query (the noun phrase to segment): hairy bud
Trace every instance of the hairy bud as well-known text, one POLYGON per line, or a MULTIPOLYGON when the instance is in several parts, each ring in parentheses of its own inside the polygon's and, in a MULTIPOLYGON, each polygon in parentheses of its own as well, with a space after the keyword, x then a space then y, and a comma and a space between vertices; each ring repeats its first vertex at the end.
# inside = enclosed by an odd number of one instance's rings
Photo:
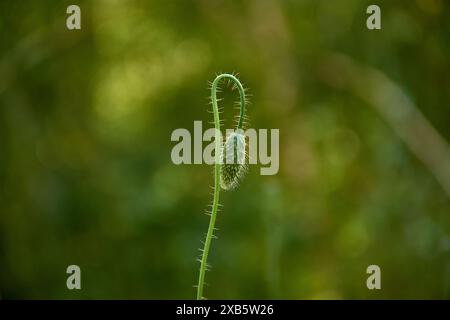
POLYGON ((236 130, 238 131, 230 134, 228 136, 223 147, 221 158, 222 163, 221 167, 220 182, 221 188, 225 190, 230 190, 234 188, 238 185, 240 179, 244 174, 246 170, 245 159, 246 161, 246 142, 245 137, 240 130, 236 130))

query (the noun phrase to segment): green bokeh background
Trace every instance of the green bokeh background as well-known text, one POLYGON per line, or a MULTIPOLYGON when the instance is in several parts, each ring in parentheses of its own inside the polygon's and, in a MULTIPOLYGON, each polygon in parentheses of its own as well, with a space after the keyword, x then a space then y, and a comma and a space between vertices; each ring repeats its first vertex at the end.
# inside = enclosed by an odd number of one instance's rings
MULTIPOLYGON (((376 1, 382 11, 382 31, 366 29, 366 7, 375 1, 345 0, 153 1, 76 1, 82 11, 82 30, 70 31, 65 28, 66 7, 74 1, 2 1, 0 5, 0 293, 2 298, 101 299, 194 299, 198 268, 197 257, 209 220, 203 213, 211 200, 212 166, 172 164, 170 134, 177 128, 193 129, 193 120, 210 121, 207 84, 219 71, 236 72, 253 94, 248 112, 252 128, 280 128, 280 170, 276 176, 260 176, 259 165, 252 166, 238 190, 221 193, 222 210, 217 221, 219 240, 213 241, 205 296, 210 299, 335 299, 450 298, 450 148, 450 7, 447 0, 376 1), (373 263, 381 267, 383 289, 370 291, 366 286, 366 268, 373 263), (66 289, 66 268, 73 263, 82 269, 82 290, 66 289)), ((224 117, 231 120, 233 93, 224 92, 224 117)))

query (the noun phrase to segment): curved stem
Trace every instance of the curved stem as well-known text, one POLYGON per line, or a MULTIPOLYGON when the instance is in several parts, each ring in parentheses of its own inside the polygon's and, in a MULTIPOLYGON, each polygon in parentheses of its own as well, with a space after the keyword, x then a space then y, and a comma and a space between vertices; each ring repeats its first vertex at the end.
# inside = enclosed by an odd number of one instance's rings
POLYGON ((234 75, 228 74, 222 74, 217 76, 213 82, 211 88, 211 97, 214 116, 215 130, 215 165, 214 188, 214 192, 212 209, 210 217, 210 221, 204 245, 199 274, 197 289, 197 300, 203 299, 203 294, 204 282, 207 265, 207 260, 215 226, 220 192, 220 172, 221 168, 220 153, 222 145, 222 139, 220 131, 220 120, 217 101, 217 88, 220 80, 227 78, 234 82, 239 91, 240 97, 240 114, 237 129, 242 129, 245 110, 245 92, 241 83, 234 75))

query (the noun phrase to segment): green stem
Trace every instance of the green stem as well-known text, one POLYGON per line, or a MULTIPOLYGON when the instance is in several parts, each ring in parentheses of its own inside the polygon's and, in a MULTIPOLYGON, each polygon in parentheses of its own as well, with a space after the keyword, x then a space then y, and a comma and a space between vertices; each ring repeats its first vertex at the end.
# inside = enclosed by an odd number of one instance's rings
POLYGON ((233 74, 222 74, 217 76, 213 82, 211 88, 211 98, 214 116, 215 129, 215 164, 214 187, 214 191, 213 202, 209 225, 204 245, 199 274, 197 289, 197 300, 203 299, 203 293, 205 276, 207 265, 207 260, 215 226, 220 192, 220 172, 221 168, 220 159, 220 152, 222 145, 222 138, 220 132, 220 120, 217 101, 217 88, 220 80, 227 78, 234 82, 239 91, 240 97, 240 114, 237 128, 242 129, 245 110, 245 92, 243 87, 239 80, 233 74))

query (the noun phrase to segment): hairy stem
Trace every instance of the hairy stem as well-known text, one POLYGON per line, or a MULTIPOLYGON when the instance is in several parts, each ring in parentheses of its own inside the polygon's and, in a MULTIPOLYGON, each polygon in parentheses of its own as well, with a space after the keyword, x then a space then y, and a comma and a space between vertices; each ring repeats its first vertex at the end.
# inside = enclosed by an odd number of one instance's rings
POLYGON ((211 100, 213 109, 215 129, 215 164, 214 187, 214 191, 213 202, 209 225, 204 245, 199 274, 197 289, 197 300, 203 299, 203 294, 205 275, 207 267, 207 260, 213 235, 219 202, 220 188, 220 179, 221 161, 220 156, 222 145, 222 139, 220 133, 220 120, 217 101, 217 90, 219 82, 223 79, 228 79, 232 81, 239 90, 240 98, 240 114, 237 126, 237 129, 242 129, 245 110, 245 92, 243 87, 239 80, 232 74, 222 74, 217 76, 213 82, 211 88, 211 100))

